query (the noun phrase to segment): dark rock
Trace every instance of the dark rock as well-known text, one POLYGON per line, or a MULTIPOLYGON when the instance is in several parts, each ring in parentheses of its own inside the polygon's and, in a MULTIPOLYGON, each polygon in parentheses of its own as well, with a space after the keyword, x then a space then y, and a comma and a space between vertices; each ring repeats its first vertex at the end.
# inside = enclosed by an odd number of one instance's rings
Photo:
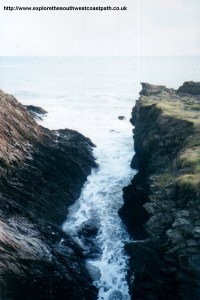
POLYGON ((91 263, 86 263, 86 266, 88 271, 90 275, 93 280, 93 281, 97 281, 100 280, 101 275, 100 270, 96 267, 90 264, 91 263))
POLYGON ((116 291, 111 292, 111 294, 110 294, 108 299, 111 300, 123 300, 124 297, 122 293, 121 292, 116 290, 116 291))
POLYGON ((118 135, 119 132, 115 130, 110 130, 110 132, 115 133, 117 133, 118 135))
POLYGON ((141 83, 142 87, 142 91, 140 93, 141 97, 142 95, 145 96, 156 95, 163 91, 172 93, 172 90, 168 89, 164 86, 160 85, 154 85, 147 83, 141 83))
POLYGON ((98 232, 99 229, 99 225, 97 221, 93 219, 91 219, 89 220, 84 222, 79 229, 78 234, 84 236, 96 236, 98 232))
POLYGON ((99 257, 99 255, 101 252, 100 246, 98 244, 95 238, 98 233, 98 231, 100 227, 99 222, 95 219, 89 219, 89 220, 84 222, 81 226, 78 231, 78 237, 81 241, 82 244, 84 248, 84 253, 87 258, 88 259, 95 258, 99 257))
POLYGON ((146 237, 147 235, 143 227, 143 224, 145 224, 149 218, 149 216, 146 210, 144 209, 143 205, 147 202, 148 198, 148 194, 145 181, 143 181, 143 178, 139 172, 134 178, 131 185, 128 186, 123 189, 124 200, 124 204, 122 208, 119 210, 119 214, 121 218, 124 222, 125 223, 130 234, 132 236, 136 239, 140 239, 146 237))
POLYGON ((177 91, 177 93, 185 93, 193 95, 200 95, 200 82, 199 82, 187 81, 189 82, 184 82, 184 83, 177 91))
POLYGON ((37 119, 42 120, 43 118, 48 112, 42 108, 37 106, 30 105, 26 105, 24 106, 29 113, 30 113, 33 118, 37 120, 37 119))
POLYGON ((132 159, 131 164, 131 168, 136 169, 137 170, 139 166, 139 162, 136 153, 132 159))
POLYGON ((51 131, 38 125, 22 105, 12 96, 0 91, 0 92, 0 218, 0 250, 1 254, 0 269, 0 296, 1 300, 50 299, 68 299, 72 300, 83 299, 97 299, 97 290, 92 284, 92 280, 83 263, 83 254, 79 246, 67 235, 62 231, 60 226, 66 217, 68 208, 79 196, 83 185, 92 168, 96 166, 92 154, 92 141, 75 131, 66 129, 65 130, 51 131))
POLYGON ((121 120, 125 120, 125 117, 123 116, 118 116, 118 119, 121 120))
POLYGON ((177 299, 175 295, 176 285, 178 283, 176 280, 176 271, 173 266, 174 260, 169 263, 164 260, 160 255, 156 248, 152 242, 148 240, 144 240, 139 242, 127 244, 126 246, 126 250, 130 256, 130 266, 132 271, 127 274, 132 278, 132 280, 134 275, 134 285, 132 281, 130 289, 131 295, 134 295, 135 299, 148 299, 146 300, 154 299, 158 300, 161 299, 165 300, 172 299, 174 300, 177 299), (165 293, 162 292, 165 291, 165 293))
POLYGON ((135 156, 132 161, 132 167, 137 168, 138 172, 129 186, 124 188, 124 204, 119 213, 131 235, 138 241, 126 245, 126 250, 130 256, 130 263, 127 277, 132 299, 142 300, 179 299, 183 300, 200 299, 200 271, 198 260, 200 253, 199 215, 200 211, 199 201, 200 197, 199 157, 200 149, 200 116, 197 107, 199 100, 197 96, 198 83, 193 84, 186 84, 176 92, 163 86, 155 86, 147 84, 142 84, 141 96, 133 109, 131 123, 135 126, 134 135, 135 156))

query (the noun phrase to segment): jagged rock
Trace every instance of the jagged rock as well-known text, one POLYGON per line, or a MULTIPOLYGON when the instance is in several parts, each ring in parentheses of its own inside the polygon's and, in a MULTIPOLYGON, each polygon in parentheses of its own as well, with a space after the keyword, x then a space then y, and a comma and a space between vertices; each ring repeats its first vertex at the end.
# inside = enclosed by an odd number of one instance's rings
POLYGON ((135 300, 163 300, 167 299, 196 300, 200 299, 200 270, 199 266, 200 246, 200 223, 199 219, 200 209, 200 178, 199 174, 200 166, 199 156, 200 152, 200 106, 198 93, 199 83, 185 83, 177 92, 164 86, 154 86, 143 82, 141 96, 133 109, 131 121, 135 127, 134 138, 135 156, 132 161, 132 166, 137 168, 138 172, 129 186, 124 188, 124 204, 119 213, 131 235, 136 240, 141 240, 126 245, 126 249, 130 256, 130 265, 128 273, 128 279, 131 297, 135 300))
POLYGON ((65 130, 51 131, 38 125, 23 106, 13 96, 0 92, 0 217, 0 250, 1 254, 0 269, 0 299, 5 300, 60 299, 58 300, 96 299, 97 291, 83 263, 83 255, 81 250, 71 238, 62 231, 60 226, 66 217, 68 208, 79 196, 83 185, 92 168, 96 166, 92 153, 92 141, 75 131, 66 129, 65 130))
POLYGON ((147 83, 141 83, 142 87, 142 89, 140 93, 141 96, 145 96, 156 95, 160 93, 161 92, 165 91, 166 92, 170 92, 171 94, 172 90, 168 89, 164 86, 160 85, 154 85, 147 83))
POLYGON ((91 263, 86 263, 87 270, 88 270, 91 277, 92 277, 93 281, 99 281, 101 276, 101 274, 100 270, 96 267, 90 264, 91 263))
POLYGON ((99 257, 99 255, 101 252, 101 250, 95 239, 96 236, 98 232, 100 226, 97 220, 95 219, 89 219, 82 224, 78 231, 78 237, 80 238, 82 245, 83 248, 84 246, 84 253, 87 258, 88 259, 95 258, 99 257))
POLYGON ((26 105, 24 106, 31 115, 33 118, 37 120, 37 119, 42 120, 47 113, 47 111, 40 107, 31 105, 26 105))
POLYGON ((191 81, 187 82, 183 82, 185 83, 176 91, 179 93, 185 93, 193 95, 200 95, 200 82, 196 82, 191 81))

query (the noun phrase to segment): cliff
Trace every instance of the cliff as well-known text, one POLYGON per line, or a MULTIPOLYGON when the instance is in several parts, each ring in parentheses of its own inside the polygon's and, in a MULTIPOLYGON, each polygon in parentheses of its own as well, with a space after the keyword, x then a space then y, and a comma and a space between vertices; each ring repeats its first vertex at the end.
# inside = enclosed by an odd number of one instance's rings
POLYGON ((132 162, 132 167, 137 168, 138 172, 129 186, 124 188, 124 204, 119 213, 135 241, 127 244, 126 249, 130 256, 130 262, 128 274, 128 278, 131 296, 135 300, 159 300, 176 299, 181 300, 200 299, 200 174, 200 83, 187 82, 176 91, 162 86, 156 86, 143 83, 139 99, 133 109, 131 122, 135 127, 134 131, 135 155, 132 162))
POLYGON ((1 255, 0 268, 0 299, 4 300, 43 299, 96 299, 97 292, 83 264, 83 256, 78 246, 59 227, 66 218, 68 206, 79 197, 82 186, 90 172, 92 167, 96 167, 92 154, 92 142, 74 130, 66 130, 51 131, 38 125, 24 107, 12 96, 0 91, 0 228, 0 251, 1 255))

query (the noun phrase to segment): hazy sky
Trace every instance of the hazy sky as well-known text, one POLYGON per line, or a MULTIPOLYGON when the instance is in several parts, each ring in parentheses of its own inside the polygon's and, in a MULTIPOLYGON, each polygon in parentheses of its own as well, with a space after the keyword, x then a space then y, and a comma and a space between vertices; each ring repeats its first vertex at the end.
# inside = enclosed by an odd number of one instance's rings
POLYGON ((1 0, 0 9, 0 38, 1 42, 0 55, 93 55, 169 55, 200 55, 200 0, 38 0, 1 0), (25 11, 4 11, 3 6, 9 6, 53 6, 68 6, 72 5, 89 6, 127 6, 129 10, 120 12, 112 11, 97 12, 91 11, 87 12, 83 11, 76 12, 68 11, 37 12, 25 11))

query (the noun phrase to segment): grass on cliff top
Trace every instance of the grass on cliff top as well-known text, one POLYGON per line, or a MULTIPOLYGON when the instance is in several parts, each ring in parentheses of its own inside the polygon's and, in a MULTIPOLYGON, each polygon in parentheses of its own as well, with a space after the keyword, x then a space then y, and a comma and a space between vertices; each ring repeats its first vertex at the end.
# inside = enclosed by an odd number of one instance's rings
POLYGON ((200 124, 200 102, 197 102, 195 99, 191 98, 187 98, 187 97, 180 100, 180 98, 176 96, 171 96, 159 94, 158 96, 144 97, 142 100, 142 105, 147 106, 155 105, 159 110, 161 110, 162 114, 173 117, 179 119, 189 121, 195 124, 200 124))
POLYGON ((164 100, 161 101, 156 104, 157 108, 161 110, 163 114, 174 117, 178 119, 189 121, 193 123, 195 123, 200 124, 200 115, 199 110, 193 109, 193 106, 195 105, 196 107, 196 103, 190 106, 186 106, 178 101, 176 102, 171 102, 164 100))

